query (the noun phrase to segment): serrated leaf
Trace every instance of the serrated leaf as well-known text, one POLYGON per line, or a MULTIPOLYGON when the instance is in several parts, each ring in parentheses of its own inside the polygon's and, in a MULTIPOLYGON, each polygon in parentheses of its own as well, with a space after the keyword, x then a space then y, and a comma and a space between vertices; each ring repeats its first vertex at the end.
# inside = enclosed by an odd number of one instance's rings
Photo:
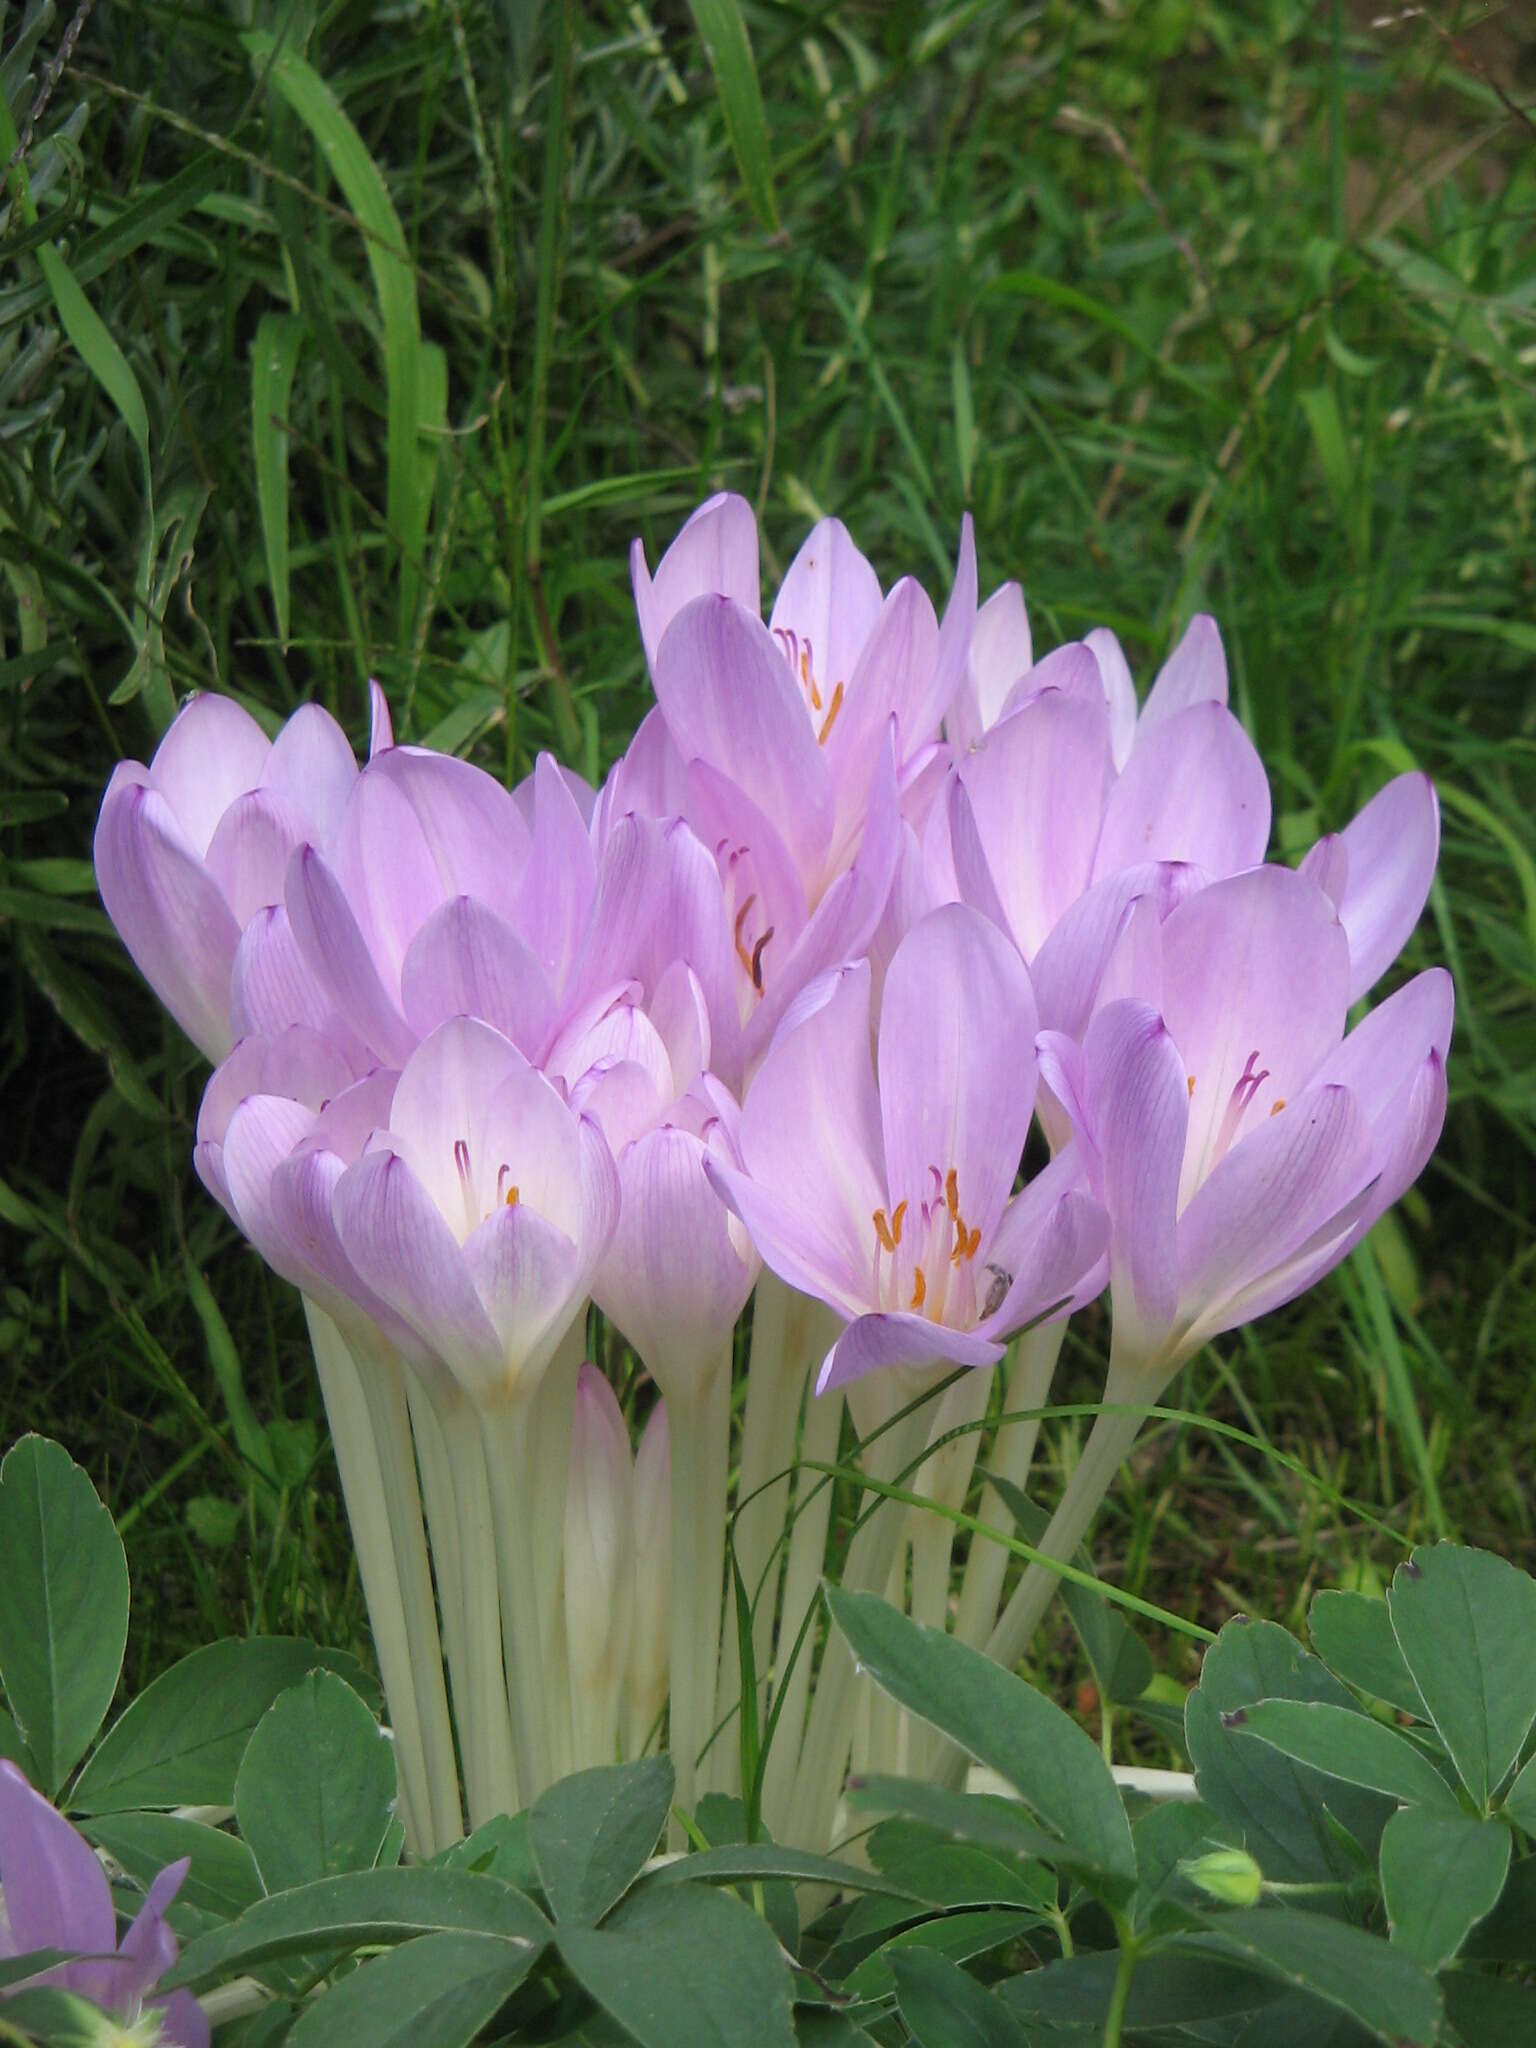
POLYGON ((1394 1575, 1387 1598, 1394 1634, 1424 1704, 1475 1804, 1484 1809, 1515 1761, 1536 1716, 1536 1581, 1506 1560, 1484 1551, 1443 1543, 1418 1547, 1394 1575))
POLYGON ((559 1781, 542 1794, 529 1813, 529 1839, 545 1893, 558 1923, 594 1924, 620 1899, 653 1852, 669 1811, 675 1781, 671 1760, 663 1756, 628 1764, 585 1770, 559 1781))
POLYGON ((1459 1814, 1458 1796, 1426 1756, 1406 1738, 1356 1710, 1323 1702, 1274 1699, 1234 1710, 1223 1724, 1240 1734, 1269 1744, 1285 1755, 1328 1776, 1393 1797, 1401 1802, 1459 1814))
POLYGON ((532 1945, 483 1934, 448 1932, 418 1936, 330 1986, 322 2000, 307 2007, 287 2037, 293 2048, 336 2048, 352 2041, 373 2048, 467 2048, 531 1969, 537 1953, 532 1945))
POLYGON ((829 1608, 859 1663, 883 1690, 1009 1781, 1034 1813, 1099 1871, 1129 1883, 1135 1878, 1135 1858, 1125 1808, 1102 1755, 1085 1732, 1041 1693, 949 1635, 915 1624, 878 1597, 828 1588, 829 1608))
POLYGON ((1389 1820, 1380 1845, 1380 1876, 1392 1942, 1436 1973, 1457 1954, 1473 1927, 1490 1913, 1499 1900, 1508 1871, 1512 1842, 1509 1830, 1497 1821, 1480 1821, 1464 1814, 1446 1815, 1406 1809, 1389 1820))
POLYGON ((54 1797, 100 1727, 116 1688, 127 1638, 129 1587, 125 1552, 111 1517, 86 1474, 56 1442, 30 1434, 12 1446, 0 1469, 0 1678, 21 1737, 36 1766, 39 1790, 54 1797))
POLYGON ((277 1698, 251 1734, 235 1778, 234 1799, 237 1820, 269 1894, 374 1866, 396 1807, 397 1781, 393 1744, 354 1692, 337 1675, 313 1670, 277 1698))
POLYGON ((1308 1627, 1314 1650, 1336 1675, 1369 1696, 1393 1706, 1423 1721, 1430 1718, 1399 1650, 1385 1599, 1341 1590, 1326 1590, 1316 1595, 1309 1610, 1308 1627))

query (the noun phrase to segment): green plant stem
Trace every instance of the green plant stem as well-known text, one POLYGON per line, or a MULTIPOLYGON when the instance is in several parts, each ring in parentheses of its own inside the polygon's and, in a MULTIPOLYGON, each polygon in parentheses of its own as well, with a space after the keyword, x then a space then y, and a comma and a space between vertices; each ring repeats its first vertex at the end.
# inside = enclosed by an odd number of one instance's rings
MULTIPOLYGON (((672 1524, 670 1640, 669 1746, 676 1774, 676 1803, 686 1814, 694 1811, 700 1784, 700 1754, 712 1731, 720 1638, 729 1444, 730 1352, 728 1348, 712 1373, 696 1389, 678 1390, 668 1401, 672 1524)), ((674 1846, 681 1846, 681 1827, 673 1821, 674 1846)))
MULTIPOLYGON (((963 1575, 955 1631, 956 1638, 977 1649, 985 1643, 995 1626, 1010 1553, 1002 1545, 972 1538, 963 1575)), ((1003 1416, 1044 1408, 1067 1328, 1066 1319, 1029 1330, 1021 1336, 1006 1370, 1003 1416)), ((1027 1484, 1039 1432, 1038 1414, 1026 1420, 1000 1423, 988 1463, 999 1476, 1021 1488, 1027 1484)), ((983 1522, 1008 1531, 1013 1519, 994 1490, 985 1488, 978 1514, 983 1522)))
POLYGON ((408 1637, 383 1486, 369 1412, 357 1366, 331 1318, 306 1297, 304 1304, 315 1362, 385 1694, 400 1783, 400 1815, 411 1851, 422 1856, 436 1851, 408 1637))
POLYGON ((1116 1972, 1102 2038, 1102 2048, 1120 2048, 1123 2024, 1141 1946, 1122 1931, 1116 1972))

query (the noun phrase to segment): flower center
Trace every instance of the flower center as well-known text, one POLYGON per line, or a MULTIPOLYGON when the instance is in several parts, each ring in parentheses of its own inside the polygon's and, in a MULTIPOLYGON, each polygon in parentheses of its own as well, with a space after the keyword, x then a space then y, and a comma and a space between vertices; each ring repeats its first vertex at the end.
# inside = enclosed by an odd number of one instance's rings
POLYGON ((729 839, 721 839, 714 848, 717 866, 725 887, 728 909, 732 915, 734 951, 755 999, 764 993, 764 952, 774 935, 775 926, 764 923, 757 890, 752 889, 738 899, 738 893, 751 880, 750 849, 744 846, 731 846, 729 839))
POLYGON ((453 1153, 464 1205, 465 1235, 471 1234, 487 1217, 502 1207, 516 1207, 521 1199, 519 1186, 511 1180, 511 1168, 505 1161, 499 1165, 494 1186, 494 1196, 488 1204, 484 1200, 473 1167, 468 1140, 461 1137, 454 1141, 453 1153))
POLYGON ((792 629, 774 628, 774 637, 779 641, 791 671, 801 686, 809 712, 816 727, 818 743, 825 745, 844 701, 844 684, 840 680, 834 685, 829 701, 825 701, 815 673, 813 647, 809 636, 800 637, 792 629))
POLYGON ((913 1312, 950 1327, 968 1328, 998 1309, 1012 1278, 999 1267, 978 1262, 982 1232, 965 1220, 956 1168, 929 1167, 925 1195, 901 1200, 888 1212, 883 1206, 872 1212, 874 1239, 872 1283, 875 1302, 884 1312, 913 1312))

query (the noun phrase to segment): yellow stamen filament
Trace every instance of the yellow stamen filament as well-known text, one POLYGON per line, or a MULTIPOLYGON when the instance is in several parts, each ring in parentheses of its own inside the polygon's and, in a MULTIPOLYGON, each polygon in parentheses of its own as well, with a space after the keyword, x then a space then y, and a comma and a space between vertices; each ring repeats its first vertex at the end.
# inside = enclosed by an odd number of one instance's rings
POLYGON ((914 1310, 920 1309, 925 1301, 927 1289, 926 1277, 921 1265, 914 1268, 913 1294, 910 1306, 914 1310))
POLYGON ((843 682, 837 682, 826 717, 818 732, 818 744, 825 744, 842 705, 844 693, 843 682))

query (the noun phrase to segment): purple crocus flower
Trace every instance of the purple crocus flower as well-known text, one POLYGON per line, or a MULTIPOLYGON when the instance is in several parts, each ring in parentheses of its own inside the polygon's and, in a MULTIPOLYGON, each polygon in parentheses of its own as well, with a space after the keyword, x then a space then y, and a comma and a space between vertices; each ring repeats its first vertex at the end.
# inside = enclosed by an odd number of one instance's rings
MULTIPOLYGON (((239 704, 217 695, 200 695, 188 700, 148 764, 126 761, 115 770, 102 803, 93 848, 98 884, 106 909, 137 966, 188 1035, 212 1061, 221 1058, 231 1044, 230 979, 242 928, 259 908, 282 901, 286 863, 297 844, 330 836, 359 777, 350 745, 336 722, 319 705, 307 705, 290 718, 274 743, 239 704)), ((387 744, 387 714, 375 686, 375 742, 387 744)))
POLYGON ((211 2026, 194 1998, 183 1989, 155 1999, 154 1988, 177 1958, 177 1943, 164 1918, 189 1870, 191 1860, 183 1858, 159 1872, 129 1930, 120 1939, 108 1877, 90 1846, 10 1761, 0 1761, 0 1960, 49 1949, 80 1953, 82 1959, 0 1990, 0 1996, 39 1984, 55 1985, 92 2001, 130 2028, 151 2015, 159 2025, 157 2039, 180 2048, 208 2048, 211 2026))
POLYGON ((1099 1291, 1108 1225, 1097 1203, 1076 1186, 1080 1163, 1069 1150, 1017 1195, 1011 1194, 1033 1108, 1035 1007, 1027 973, 1013 946, 987 920, 965 906, 951 904, 923 919, 899 944, 886 977, 872 1071, 869 965, 860 961, 818 980, 791 1008, 745 1099, 741 1130, 742 1169, 710 1161, 710 1178, 746 1224, 766 1262, 788 1283, 825 1301, 850 1321, 821 1369, 819 1392, 885 1365, 996 1364, 1010 1333, 1045 1314, 1064 1312, 1099 1291))
POLYGON ((1443 1124, 1453 1000, 1449 976, 1436 969, 1417 976, 1344 1036, 1352 973, 1352 946, 1330 900, 1307 876, 1265 866, 1212 884, 1188 897, 1145 935, 1140 990, 1109 1002, 1093 1016, 1081 1045, 1057 1033, 1041 1034, 1042 1070, 1082 1146, 1090 1182, 1110 1216, 1114 1336, 1109 1399, 1151 1400, 1201 1344, 1302 1292, 1341 1260, 1421 1172, 1443 1124))

